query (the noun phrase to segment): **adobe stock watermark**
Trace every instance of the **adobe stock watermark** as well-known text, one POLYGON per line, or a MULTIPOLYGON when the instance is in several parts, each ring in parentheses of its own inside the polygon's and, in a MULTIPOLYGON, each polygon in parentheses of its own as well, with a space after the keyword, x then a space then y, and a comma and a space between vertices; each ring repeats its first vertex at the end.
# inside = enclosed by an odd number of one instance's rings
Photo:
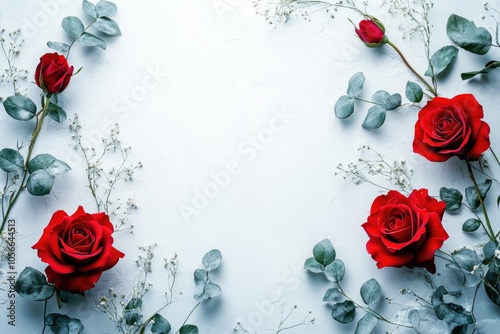
POLYGON ((253 302, 254 310, 245 317, 240 317, 237 323, 247 330, 255 330, 261 328, 266 325, 265 320, 270 318, 275 314, 277 310, 281 310, 281 304, 286 294, 293 292, 298 290, 304 274, 304 272, 301 266, 295 265, 284 273, 280 284, 278 284, 274 290, 269 294, 269 298, 253 302))
POLYGON ((29 19, 24 17, 21 29, 24 38, 30 39, 34 38, 40 31, 42 29, 49 25, 58 14, 60 10, 62 5, 65 5, 71 2, 71 0, 41 0, 37 2, 40 9, 29 19))
POLYGON ((274 140, 276 135, 283 131, 296 117, 285 109, 275 109, 272 116, 267 125, 260 130, 255 135, 249 136, 237 146, 237 152, 238 158, 228 161, 222 170, 214 171, 207 174, 210 180, 202 186, 193 188, 193 196, 189 204, 181 203, 179 206, 180 213, 186 222, 190 224, 192 216, 197 216, 205 209, 209 206, 210 202, 220 194, 222 190, 228 187, 232 179, 243 172, 245 164, 252 163, 257 157, 260 152, 266 149, 270 143, 274 140))
POLYGON ((229 13, 233 12, 242 4, 244 0, 214 0, 212 4, 213 7, 221 19, 224 19, 226 14, 229 13))
MULTIPOLYGON (((152 92, 160 88, 161 84, 163 84, 170 75, 169 72, 164 71, 157 65, 155 68, 146 66, 145 71, 147 72, 137 85, 136 85, 127 93, 122 94, 111 102, 110 107, 111 117, 100 119, 98 126, 92 129, 82 128, 80 132, 82 145, 85 147, 91 148, 101 144, 103 138, 105 138, 118 122, 123 121, 130 117, 131 113, 139 107, 141 103, 151 96, 152 92)), ((84 159, 77 151, 69 150, 65 160, 72 168, 84 162, 84 159)))

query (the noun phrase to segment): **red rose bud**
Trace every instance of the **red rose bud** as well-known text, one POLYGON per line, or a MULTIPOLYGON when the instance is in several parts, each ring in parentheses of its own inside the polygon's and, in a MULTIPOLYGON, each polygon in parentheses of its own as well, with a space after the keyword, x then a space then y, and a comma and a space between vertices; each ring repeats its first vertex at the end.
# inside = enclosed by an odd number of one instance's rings
POLYGON ((74 70, 74 66, 69 66, 65 57, 56 53, 49 53, 42 56, 35 72, 35 81, 38 86, 51 94, 58 94, 65 90, 69 83, 74 70))
POLYGON ((369 237, 366 247, 367 251, 377 263, 378 268, 389 267, 406 267, 410 268, 419 267, 425 268, 431 273, 436 273, 434 258, 435 251, 441 247, 448 236, 442 225, 442 219, 446 206, 445 202, 439 201, 429 196, 427 189, 414 190, 408 197, 392 189, 387 195, 378 196, 373 202, 369 216, 362 226, 369 237))
POLYGON ((359 28, 355 27, 355 31, 358 36, 365 45, 369 47, 377 47, 384 43, 387 43, 388 39, 385 35, 385 28, 381 22, 374 18, 366 19, 359 22, 359 28))
POLYGON ((434 162, 440 162, 445 161, 454 156, 463 159, 478 160, 481 156, 490 146, 490 128, 488 124, 482 120, 483 116, 483 109, 473 95, 469 94, 461 94, 450 99, 441 97, 436 97, 431 100, 420 110, 417 121, 415 125, 415 135, 413 143, 413 151, 434 162))
POLYGON ((107 215, 103 213, 89 214, 80 206, 72 216, 68 215, 63 211, 55 212, 40 239, 32 248, 37 249, 37 254, 48 266, 45 270, 49 284, 53 283, 58 290, 81 293, 92 288, 99 279, 103 271, 112 268, 124 254, 113 247, 113 239, 112 235, 114 228, 107 215))

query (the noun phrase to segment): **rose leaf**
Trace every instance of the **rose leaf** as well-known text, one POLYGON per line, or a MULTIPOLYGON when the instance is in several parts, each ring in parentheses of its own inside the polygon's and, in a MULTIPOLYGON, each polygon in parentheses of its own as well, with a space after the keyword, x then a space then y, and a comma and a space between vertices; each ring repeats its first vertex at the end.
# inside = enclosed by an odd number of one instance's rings
POLYGON ((30 267, 26 267, 21 273, 18 278, 15 284, 15 289, 18 294, 22 297, 32 301, 40 301, 48 299, 52 297, 55 291, 55 287, 47 282, 46 278, 44 274, 35 269, 30 267))
POLYGON ((430 77, 436 77, 447 69, 453 62, 455 60, 458 53, 458 49, 453 46, 444 46, 433 54, 430 60, 429 68, 427 70, 424 75, 430 77))
POLYGON ((324 272, 324 268, 323 264, 319 263, 314 257, 313 257, 306 259, 306 260, 304 264, 304 269, 313 273, 322 273, 324 272))
POLYGON ((355 312, 356 308, 354 303, 350 300, 346 300, 346 301, 333 305, 332 312, 332 317, 338 322, 346 324, 352 322, 355 316, 355 312))
POLYGON ((361 92, 362 91, 365 80, 364 74, 362 72, 358 72, 352 76, 349 80, 348 84, 347 95, 351 97, 357 97, 361 92))
POLYGON ((179 334, 198 334, 199 332, 197 326, 189 324, 185 324, 187 325, 183 325, 179 330, 179 334))
POLYGON ((22 155, 16 150, 8 148, 0 150, 0 168, 6 172, 18 172, 22 170, 24 166, 24 159, 22 155))
POLYGON ((414 82, 408 81, 406 85, 405 94, 408 100, 412 102, 417 103, 421 101, 423 97, 423 92, 422 88, 418 84, 414 82))
POLYGON ((453 188, 449 188, 443 187, 440 190, 440 199, 446 203, 446 210, 451 211, 455 211, 459 209, 460 209, 461 205, 462 205, 463 195, 457 190, 453 188))
POLYGON ((382 296, 381 288, 379 283, 374 279, 372 278, 364 283, 360 288, 360 292, 362 299, 367 305, 372 306, 376 304, 381 300, 382 296))
POLYGON ((217 249, 213 249, 205 254, 202 259, 202 263, 206 270, 209 271, 216 270, 214 269, 218 268, 222 260, 222 256, 221 252, 217 249))
POLYGON ((460 47, 470 52, 480 55, 485 55, 489 50, 492 43, 492 37, 488 30, 482 27, 478 27, 472 22, 458 15, 452 14, 448 19, 446 28, 448 37, 460 47))
POLYGON ((167 319, 157 313, 153 317, 153 324, 151 328, 151 332, 154 334, 168 334, 171 330, 171 326, 167 319))
POLYGON ((313 249, 313 253, 315 260, 324 266, 326 266, 330 264, 334 261, 336 256, 336 252, 333 246, 333 245, 329 239, 324 239, 315 245, 313 249))
POLYGON ((356 326, 356 328, 354 334, 370 334, 376 326, 378 321, 372 314, 368 313, 366 313, 358 322, 356 326))
POLYGON ((79 319, 71 318, 66 315, 53 313, 45 316, 45 325, 50 327, 52 331, 56 334, 77 334, 82 332, 84 328, 83 324, 79 319))
POLYGON ((335 104, 334 110, 335 112, 336 117, 340 119, 344 119, 350 116, 354 111, 354 104, 355 100, 351 97, 346 95, 344 95, 339 98, 335 104))
POLYGON ((370 107, 369 109, 365 119, 362 124, 362 127, 366 129, 376 129, 383 125, 385 121, 386 115, 386 110, 383 106, 377 105, 370 107))
POLYGON ((5 109, 8 115, 17 120, 26 121, 32 119, 35 115, 37 108, 34 102, 30 99, 22 95, 15 95, 7 98, 3 103, 5 109))
POLYGON ((332 263, 325 267, 324 273, 325 273, 326 278, 330 281, 335 283, 339 283, 343 278, 345 274, 345 266, 342 260, 336 259, 332 262, 332 263))

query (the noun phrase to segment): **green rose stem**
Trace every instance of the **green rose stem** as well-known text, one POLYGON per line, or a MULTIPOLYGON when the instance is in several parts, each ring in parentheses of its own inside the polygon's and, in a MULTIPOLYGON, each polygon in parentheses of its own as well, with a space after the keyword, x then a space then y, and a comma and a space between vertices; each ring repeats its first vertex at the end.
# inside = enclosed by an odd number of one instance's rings
POLYGON ((48 113, 48 109, 52 94, 47 94, 46 101, 42 95, 43 109, 37 114, 36 123, 35 129, 33 131, 31 140, 29 145, 24 167, 22 179, 19 187, 13 196, 9 201, 7 209, 3 218, 2 224, 0 227, 0 232, 1 234, 7 221, 10 213, 16 202, 18 198, 21 193, 25 188, 24 184, 28 175, 28 164, 30 160, 37 139, 39 135, 42 128, 43 122, 45 118, 48 113))
POLYGON ((403 54, 398 47, 389 40, 388 40, 387 44, 391 46, 398 54, 410 71, 414 73, 417 77, 429 90, 434 96, 438 96, 437 91, 437 89, 429 84, 415 69, 411 66, 403 54))
POLYGON ((471 164, 469 159, 467 157, 466 161, 469 175, 472 181, 480 202, 481 208, 483 212, 488 231, 487 232, 488 235, 491 241, 496 242, 494 243, 498 245, 498 243, 496 239, 496 236, 492 228, 487 211, 476 180, 473 172, 471 164))

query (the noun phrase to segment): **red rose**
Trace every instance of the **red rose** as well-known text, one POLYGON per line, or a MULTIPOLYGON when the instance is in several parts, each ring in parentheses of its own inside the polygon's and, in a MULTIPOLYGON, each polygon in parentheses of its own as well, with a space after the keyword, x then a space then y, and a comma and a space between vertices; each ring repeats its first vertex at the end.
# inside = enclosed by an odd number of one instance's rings
POLYGON ((366 245, 367 251, 377 263, 378 268, 389 267, 401 267, 405 266, 409 268, 424 267, 431 273, 435 273, 434 254, 436 250, 440 248, 448 236, 442 225, 442 218, 446 204, 428 196, 428 189, 414 190, 408 198, 396 191, 389 191, 387 195, 381 195, 374 200, 367 222, 362 225, 370 239, 366 245))
POLYGON ((41 88, 52 94, 58 94, 65 90, 68 85, 73 74, 74 68, 73 66, 69 66, 65 57, 56 53, 49 53, 42 56, 35 72, 35 80, 37 85, 41 88))
POLYGON ((366 19, 359 22, 359 29, 355 27, 355 31, 358 36, 367 46, 372 47, 378 47, 383 43, 387 43, 387 38, 385 35, 385 29, 381 22, 375 19, 366 19))
POLYGON ((427 103, 425 107, 421 109, 418 116, 418 120, 415 125, 415 137, 413 143, 413 148, 414 152, 419 154, 431 161, 438 162, 447 160, 451 157, 456 156, 462 159, 478 160, 483 152, 487 150, 490 146, 490 142, 489 137, 490 129, 489 125, 481 120, 483 117, 483 109, 472 94, 463 94, 455 96, 451 99, 439 97, 435 97, 427 103))
POLYGON ((57 289, 77 293, 83 292, 93 287, 100 277, 102 272, 113 267, 124 254, 112 247, 113 241, 112 234, 114 229, 106 213, 89 214, 80 206, 74 214, 69 216, 62 210, 55 212, 39 241, 31 248, 38 249, 38 255, 48 266, 45 270, 49 282, 55 284, 57 289))

